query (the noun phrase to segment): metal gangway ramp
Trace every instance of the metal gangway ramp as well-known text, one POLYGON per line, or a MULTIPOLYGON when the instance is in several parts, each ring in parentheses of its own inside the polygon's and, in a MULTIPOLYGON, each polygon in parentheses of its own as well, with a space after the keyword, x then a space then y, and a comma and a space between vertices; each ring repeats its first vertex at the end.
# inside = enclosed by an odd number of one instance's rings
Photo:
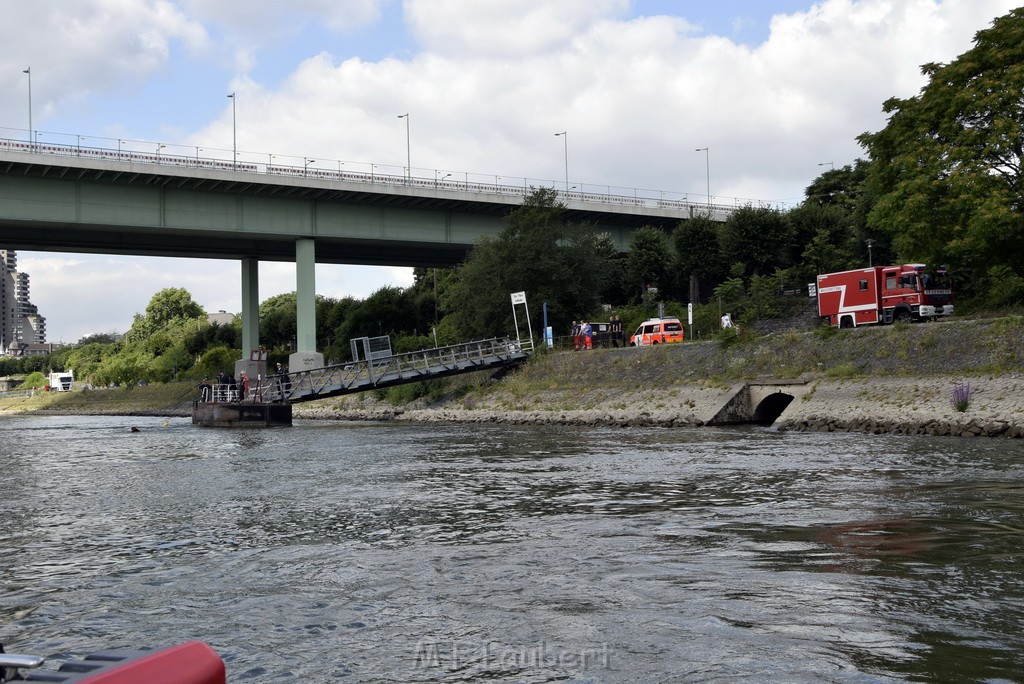
POLYGON ((534 347, 531 340, 516 341, 508 337, 503 337, 395 355, 385 358, 372 359, 270 376, 257 391, 257 401, 294 403, 308 401, 487 369, 514 366, 526 359, 534 347))

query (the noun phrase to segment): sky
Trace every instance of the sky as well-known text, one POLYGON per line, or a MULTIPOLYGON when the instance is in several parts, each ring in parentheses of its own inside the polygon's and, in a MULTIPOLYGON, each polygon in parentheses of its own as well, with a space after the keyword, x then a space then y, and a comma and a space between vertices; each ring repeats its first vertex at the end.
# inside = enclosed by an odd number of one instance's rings
MULTIPOLYGON (((526 178, 542 186, 562 181, 604 187, 659 190, 704 200, 709 190, 716 203, 795 205, 815 176, 864 156, 855 136, 885 127, 882 103, 890 97, 911 97, 924 85, 921 64, 951 61, 971 47, 974 34, 1019 4, 1011 0, 396 0, 0 0, 0 137, 25 139, 29 128, 29 66, 32 126, 40 141, 115 148, 119 139, 132 149, 151 152, 163 144, 168 152, 230 158, 235 133, 240 161, 315 158, 322 166, 383 164, 402 169, 409 155, 415 176, 463 172, 526 178)), ((126 331, 156 291, 183 286, 206 311, 240 311, 240 264, 230 261, 19 252, 19 270, 29 273, 31 300, 47 320, 48 342, 74 342, 88 334, 126 331)), ((384 285, 409 286, 412 269, 318 264, 317 292, 328 297, 365 297, 384 285)), ((295 290, 294 264, 261 263, 260 299, 295 290)))

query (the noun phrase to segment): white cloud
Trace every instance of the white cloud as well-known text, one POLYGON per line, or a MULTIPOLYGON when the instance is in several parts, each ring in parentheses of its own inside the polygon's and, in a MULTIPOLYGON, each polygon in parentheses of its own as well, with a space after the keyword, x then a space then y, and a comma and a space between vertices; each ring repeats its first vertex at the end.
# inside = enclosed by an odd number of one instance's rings
POLYGON ((587 31, 592 24, 626 11, 630 4, 628 0, 506 0, 489 0, 485 2, 466 2, 462 0, 405 0, 406 20, 418 40, 430 52, 473 59, 501 57, 518 58, 556 51, 571 46, 575 37, 587 31))
MULTIPOLYGON (((23 69, 32 66, 34 106, 40 117, 62 106, 70 107, 89 93, 109 93, 127 85, 140 85, 164 67, 168 61, 173 43, 181 42, 190 51, 202 52, 208 44, 206 32, 202 25, 188 18, 171 3, 164 0, 49 0, 45 2, 6 2, 0 24, 0 42, 4 47, 0 59, 0 86, 7 92, 25 91, 23 69)), ((24 106, 19 98, 5 98, 0 105, 0 116, 20 122, 20 114, 24 106)))
POLYGON ((200 20, 214 22, 222 26, 230 33, 236 34, 248 41, 264 44, 284 38, 289 34, 297 33, 305 25, 311 23, 323 24, 333 31, 346 33, 380 19, 383 7, 393 0, 290 0, 286 4, 276 0, 179 0, 189 13, 200 20))

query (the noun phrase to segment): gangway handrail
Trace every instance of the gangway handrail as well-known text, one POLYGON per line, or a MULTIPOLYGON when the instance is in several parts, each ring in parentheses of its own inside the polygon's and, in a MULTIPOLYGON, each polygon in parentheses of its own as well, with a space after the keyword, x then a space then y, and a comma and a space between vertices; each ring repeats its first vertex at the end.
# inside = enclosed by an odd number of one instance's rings
POLYGON ((351 362, 269 376, 262 388, 263 402, 302 401, 408 382, 516 363, 526 358, 533 350, 532 341, 517 341, 505 336, 404 353, 380 359, 351 362))

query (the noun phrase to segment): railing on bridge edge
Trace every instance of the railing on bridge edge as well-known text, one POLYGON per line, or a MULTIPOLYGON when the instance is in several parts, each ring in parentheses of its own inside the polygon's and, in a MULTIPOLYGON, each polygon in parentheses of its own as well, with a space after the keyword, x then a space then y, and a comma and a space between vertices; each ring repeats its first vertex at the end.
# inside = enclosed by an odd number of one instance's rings
MULTIPOLYGON (((268 175, 364 183, 378 185, 411 187, 421 189, 516 197, 525 197, 531 189, 526 178, 521 186, 500 183, 502 176, 494 176, 494 183, 471 180, 466 172, 464 181, 448 180, 452 173, 441 179, 377 173, 373 170, 380 165, 372 164, 370 173, 312 168, 307 165, 259 164, 202 157, 197 153, 195 157, 175 154, 145 153, 129 150, 32 142, 0 137, 0 149, 27 153, 121 162, 144 163, 197 169, 252 173, 264 173, 268 175)), ((724 220, 740 206, 738 197, 736 206, 665 198, 641 195, 642 191, 634 189, 634 195, 614 194, 609 186, 608 192, 596 192, 573 189, 556 191, 562 201, 641 208, 678 210, 691 218, 698 215, 708 215, 717 220, 724 220)), ((767 205, 764 201, 751 200, 749 204, 767 205)), ((542 183, 555 185, 553 181, 538 181, 538 185, 542 183)))
POLYGON ((349 392, 366 390, 381 386, 428 379, 458 372, 465 372, 524 359, 533 351, 533 342, 529 340, 519 341, 504 337, 400 354, 383 359, 340 364, 268 377, 262 387, 257 389, 261 394, 257 399, 266 402, 302 401, 349 392))

